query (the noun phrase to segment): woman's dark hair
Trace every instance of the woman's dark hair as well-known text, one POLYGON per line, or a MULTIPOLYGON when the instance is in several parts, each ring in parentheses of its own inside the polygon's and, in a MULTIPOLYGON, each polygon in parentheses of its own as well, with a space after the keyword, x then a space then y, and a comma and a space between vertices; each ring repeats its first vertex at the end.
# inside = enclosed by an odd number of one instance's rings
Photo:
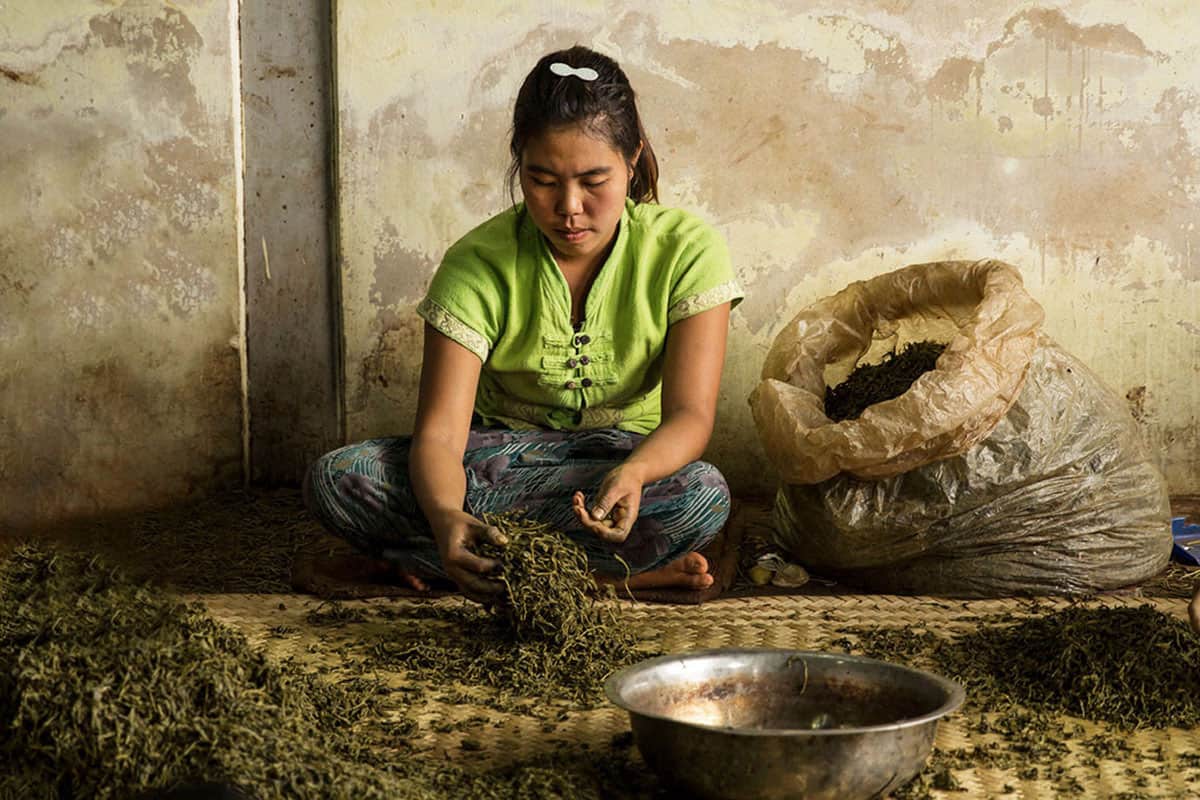
POLYGON ((507 176, 511 195, 520 169, 522 153, 529 140, 551 129, 571 125, 579 125, 606 141, 631 162, 637 154, 627 194, 637 202, 658 201, 658 164, 637 110, 635 93, 625 74, 613 59, 583 46, 568 48, 542 57, 523 82, 515 104, 510 152, 512 159, 507 176), (598 75, 595 80, 585 80, 573 75, 559 76, 549 68, 558 61, 576 70, 591 69, 598 75))

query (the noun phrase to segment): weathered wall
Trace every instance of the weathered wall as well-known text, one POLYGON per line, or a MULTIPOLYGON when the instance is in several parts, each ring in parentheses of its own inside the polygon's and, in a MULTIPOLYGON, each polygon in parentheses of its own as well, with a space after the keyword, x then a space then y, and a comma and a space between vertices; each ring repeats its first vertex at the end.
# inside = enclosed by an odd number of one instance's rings
POLYGON ((242 455, 238 206, 233 22, 228 1, 6 3, 0 34, 0 365, 0 526, 24 527, 76 515, 157 505, 242 479, 242 455))
POLYGON ((697 210, 726 234, 749 297, 734 315, 718 428, 710 453, 740 491, 770 489, 746 400, 774 334, 799 308, 854 281, 917 261, 994 256, 1019 265, 1033 294, 1046 306, 1048 331, 1130 399, 1130 406, 1176 492, 1200 491, 1200 317, 1200 265, 1191 258, 1197 242, 1200 51, 1195 43, 1200 7, 1190 0, 1131 6, 1116 0, 1070 0, 1033 6, 1012 0, 971 0, 954 4, 848 1, 835 12, 815 2, 696 2, 669 11, 627 2, 592 3, 577 11, 552 1, 513 3, 485 16, 467 2, 339 4, 337 44, 348 434, 352 438, 411 430, 421 326, 412 311, 447 244, 508 202, 502 184, 509 108, 525 72, 545 51, 584 42, 616 56, 633 80, 662 168, 664 202, 697 210))
POLYGON ((242 0, 240 16, 245 157, 245 209, 248 389, 251 479, 255 483, 295 483, 313 459, 340 444, 339 349, 336 274, 331 268, 329 185, 330 0, 242 0))

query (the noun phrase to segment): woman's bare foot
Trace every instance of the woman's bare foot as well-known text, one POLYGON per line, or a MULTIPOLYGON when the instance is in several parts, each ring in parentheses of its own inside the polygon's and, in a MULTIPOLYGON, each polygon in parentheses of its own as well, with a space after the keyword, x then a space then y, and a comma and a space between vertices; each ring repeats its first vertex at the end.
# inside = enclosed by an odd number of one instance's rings
POLYGON ((396 575, 403 584, 416 591, 423 592, 429 591, 429 587, 419 576, 400 570, 396 570, 396 575))
POLYGON ((425 592, 429 590, 429 586, 417 575, 401 569, 392 562, 385 560, 376 560, 376 569, 389 580, 396 580, 403 585, 416 591, 425 592))
POLYGON ((611 576, 597 576, 597 583, 604 584, 628 585, 632 589, 667 588, 703 589, 712 585, 715 579, 709 572, 709 565, 707 559, 697 551, 687 554, 663 567, 633 575, 626 581, 623 577, 611 576))

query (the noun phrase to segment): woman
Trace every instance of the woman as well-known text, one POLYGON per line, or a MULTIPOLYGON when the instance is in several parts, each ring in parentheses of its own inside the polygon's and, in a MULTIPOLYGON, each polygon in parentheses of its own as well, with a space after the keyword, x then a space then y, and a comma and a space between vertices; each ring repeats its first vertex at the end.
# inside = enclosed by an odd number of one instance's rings
POLYGON ((628 585, 704 588, 714 581, 699 550, 719 532, 729 513, 728 486, 714 466, 698 461, 712 433, 731 308, 742 298, 723 242, 713 229, 685 212, 657 206, 657 163, 636 108, 634 92, 617 62, 582 46, 544 56, 524 80, 514 108, 509 181, 519 180, 524 200, 476 228, 449 249, 417 311, 425 321, 424 353, 414 434, 410 437, 371 440, 329 453, 314 464, 304 485, 310 508, 332 532, 393 563, 409 586, 424 589, 424 577, 449 576, 467 596, 484 602, 502 587, 487 575, 497 564, 470 552, 475 541, 500 535, 479 519, 485 513, 518 509, 561 530, 584 548, 598 580, 634 575, 628 585))

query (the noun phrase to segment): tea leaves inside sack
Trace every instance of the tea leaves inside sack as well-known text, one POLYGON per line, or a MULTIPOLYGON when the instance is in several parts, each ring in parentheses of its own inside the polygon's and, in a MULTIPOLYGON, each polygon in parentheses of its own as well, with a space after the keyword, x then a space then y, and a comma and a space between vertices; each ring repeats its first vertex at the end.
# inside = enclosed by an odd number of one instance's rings
POLYGON ((945 349, 945 344, 928 341, 908 343, 900 352, 885 355, 882 361, 876 364, 864 364, 856 367, 844 381, 835 387, 827 387, 825 395, 825 414, 831 420, 836 422, 850 419, 857 419, 867 407, 903 395, 921 375, 935 368, 937 359, 945 349))

